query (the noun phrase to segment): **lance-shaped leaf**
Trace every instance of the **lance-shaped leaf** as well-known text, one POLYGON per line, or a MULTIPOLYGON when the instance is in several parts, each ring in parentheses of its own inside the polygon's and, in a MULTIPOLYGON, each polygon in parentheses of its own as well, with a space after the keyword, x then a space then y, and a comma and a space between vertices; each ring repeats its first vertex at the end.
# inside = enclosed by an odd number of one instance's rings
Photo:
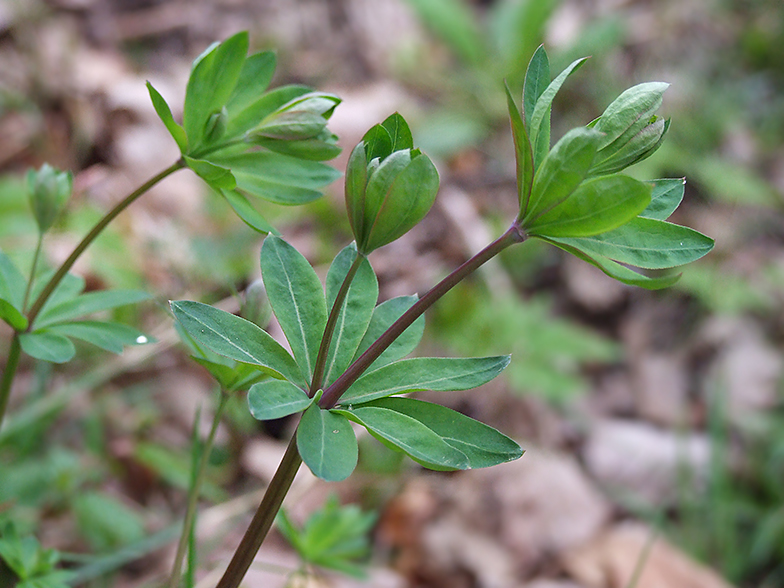
POLYGON ((498 356, 481 358, 414 358, 395 362, 363 375, 350 387, 340 400, 341 405, 358 404, 391 395, 423 390, 444 391, 466 390, 477 387, 495 378, 509 364, 510 356, 498 356))
POLYGON ((27 280, 4 252, 0 251, 0 298, 7 301, 18 310, 21 312, 27 280))
POLYGON ((265 239, 261 252, 261 262, 262 276, 270 303, 305 378, 308 382, 312 375, 327 319, 326 305, 323 288, 316 273, 308 262, 295 248, 278 237, 271 235, 265 239))
POLYGON ((469 468, 485 468, 517 459, 523 454, 522 448, 514 441, 493 428, 453 410, 437 404, 408 398, 384 398, 365 406, 370 406, 388 409, 408 416, 420 422, 439 436, 447 443, 467 456, 469 468))
POLYGON ((2 320, 12 327, 15 331, 24 331, 28 325, 28 320, 19 310, 6 300, 0 298, 0 320, 2 320))
MULTIPOLYGON (((245 96, 244 92, 236 98, 238 103, 234 102, 235 98, 226 106, 230 113, 225 137, 231 137, 247 133, 251 136, 254 127, 267 116, 289 101, 312 91, 310 87, 302 85, 287 85, 273 89, 268 92, 258 93, 253 101, 245 103, 251 96, 245 96)), ((242 90, 239 83, 236 90, 242 90)))
POLYGON ((605 134, 599 149, 604 149, 609 146, 613 152, 612 144, 623 145, 643 128, 648 125, 648 121, 655 111, 661 106, 663 93, 670 85, 662 82, 646 82, 627 89, 616 98, 594 124, 593 128, 605 134))
POLYGON ((147 81, 147 88, 149 93, 155 110, 183 154, 188 152, 188 141, 184 128, 174 120, 170 107, 165 100, 155 88, 147 81))
POLYGON ((299 159, 288 155, 266 151, 242 152, 233 151, 216 154, 211 157, 212 161, 229 170, 236 181, 236 187, 243 192, 283 205, 298 205, 313 201, 321 196, 324 187, 338 178, 340 174, 335 168, 320 162, 299 159))
POLYGON ((175 301, 170 303, 175 317, 184 330, 198 342, 217 354, 242 362, 259 366, 272 376, 278 378, 284 378, 296 384, 304 384, 305 381, 296 363, 286 350, 266 332, 251 322, 224 311, 202 303, 191 301, 175 301))
POLYGON ((505 84, 506 93, 515 150, 517 184, 519 205, 519 210, 523 211, 527 209, 531 191, 533 178, 533 154, 523 118, 511 94, 509 87, 505 84))
POLYGON ((23 351, 34 358, 55 363, 64 363, 72 359, 75 354, 75 349, 73 343, 65 336, 41 330, 29 333, 20 334, 19 339, 23 351))
POLYGON ((226 134, 227 138, 246 132, 251 126, 272 111, 274 107, 266 112, 258 113, 257 103, 265 96, 270 95, 265 93, 272 79, 276 66, 276 54, 270 50, 251 55, 244 61, 234 90, 226 105, 229 116, 226 134))
MULTIPOLYGON (((367 329, 352 360, 356 360, 399 318, 418 300, 417 296, 400 296, 383 302, 375 308, 367 329)), ((420 315, 370 366, 369 371, 374 370, 404 357, 413 351, 422 339, 425 324, 424 315, 420 315)))
POLYGON ((670 217, 678 207, 682 201, 685 189, 685 178, 677 178, 675 179, 659 179, 648 182, 652 187, 650 204, 639 214, 639 216, 663 221, 670 217))
POLYGON ((253 417, 259 420, 270 420, 285 417, 307 409, 313 401, 302 389, 287 381, 277 380, 269 380, 253 385, 248 392, 248 406, 253 417))
POLYGON ((597 132, 582 126, 570 131, 559 140, 544 160, 534 176, 531 194, 527 209, 520 212, 523 227, 527 228, 536 217, 554 208, 568 198, 585 178, 592 164, 601 135, 597 132))
POLYGON ((375 154, 371 158, 380 156, 382 158, 394 151, 414 148, 413 141, 413 137, 409 127, 406 121, 400 114, 396 112, 391 115, 380 124, 388 132, 390 140, 390 145, 388 151, 382 156, 375 154))
MULTIPOLYGON (((349 366, 371 320, 379 292, 377 279, 368 261, 363 259, 352 281, 339 313, 328 354, 324 376, 324 382, 329 385, 349 366)), ((331 310, 346 276, 357 255, 355 243, 345 248, 337 255, 328 272, 326 282, 327 308, 331 310)))
POLYGON ((714 243, 712 239, 692 229, 667 222, 649 218, 637 217, 626 224, 611 231, 590 237, 574 238, 553 238, 552 241, 569 245, 591 256, 596 255, 645 269, 658 269, 675 267, 695 261, 709 252, 713 247, 714 243))
POLYGON ((111 309, 149 299, 150 295, 144 292, 132 290, 106 290, 104 291, 89 292, 53 305, 46 304, 36 319, 34 325, 36 329, 57 323, 61 323, 93 313, 111 309))
POLYGON ((209 48, 194 63, 187 86, 183 114, 183 126, 186 132, 191 153, 205 140, 208 119, 226 105, 233 93, 245 62, 249 43, 247 32, 241 32, 216 45, 209 48))
POLYGON ((122 353, 124 347, 145 344, 152 342, 147 336, 140 331, 127 325, 111 322, 79 321, 50 326, 46 331, 53 333, 81 340, 92 344, 100 348, 117 354, 122 353))
POLYGON ((559 240, 544 238, 544 240, 593 265, 610 277, 628 285, 641 287, 652 290, 656 290, 670 287, 679 280, 681 274, 673 274, 656 277, 650 277, 636 272, 606 257, 595 254, 590 255, 568 244, 563 240, 559 240))
POLYGON ((297 430, 297 448, 304 462, 316 476, 327 481, 340 481, 347 478, 356 467, 358 455, 358 447, 355 435, 349 421, 343 415, 323 409, 314 404, 304 412, 297 430))
POLYGON ((270 233, 278 235, 278 231, 255 209, 244 195, 235 190, 221 190, 220 192, 227 202, 244 223, 258 232, 266 234, 270 233))
POLYGON ((580 237, 591 236, 611 230, 634 218, 647 207, 651 200, 651 188, 644 183, 622 175, 612 175, 585 181, 561 204, 537 217, 527 227, 529 234, 557 237, 580 237))
POLYGON ((468 457, 461 451, 448 443, 430 428, 414 418, 395 410, 383 406, 364 405, 346 410, 335 409, 333 412, 339 413, 363 426, 375 437, 388 446, 402 451, 418 463, 431 469, 444 470, 465 469, 469 467, 468 457))
POLYGON ((530 122, 534 112, 536 104, 551 82, 549 60, 544 46, 540 45, 533 54, 526 71, 523 92, 523 115, 527 125, 528 130, 530 131, 530 122))
POLYGON ((196 173, 200 177, 211 187, 218 192, 221 190, 231 190, 235 188, 237 184, 236 180, 230 169, 213 163, 209 161, 183 156, 188 167, 196 173))
POLYGON ((536 171, 548 152, 550 139, 550 115, 552 103, 556 95, 569 75, 575 72, 588 58, 581 58, 573 62, 551 82, 538 98, 529 121, 528 117, 530 112, 526 111, 526 119, 529 137, 534 154, 534 167, 536 171))

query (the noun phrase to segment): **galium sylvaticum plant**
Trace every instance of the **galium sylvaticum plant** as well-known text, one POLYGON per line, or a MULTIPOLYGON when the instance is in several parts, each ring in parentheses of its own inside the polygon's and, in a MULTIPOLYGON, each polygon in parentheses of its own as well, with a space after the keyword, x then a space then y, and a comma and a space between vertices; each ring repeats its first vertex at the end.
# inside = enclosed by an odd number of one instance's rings
MULTIPOLYGON (((519 458, 524 453, 516 442, 491 427, 445 407, 408 397, 411 392, 467 390, 493 380, 509 364, 510 357, 452 358, 408 357, 418 344, 424 328, 423 313, 456 284, 506 248, 537 238, 571 253, 623 283, 654 289, 672 285, 678 274, 652 275, 631 269, 658 270, 682 265, 704 256, 714 245, 709 237, 666 220, 682 201, 683 179, 640 181, 619 173, 657 150, 670 124, 656 115, 667 83, 644 83, 624 91, 594 122, 571 130, 551 146, 550 119, 552 101, 566 79, 586 61, 576 60, 551 81, 548 58, 542 46, 535 53, 526 72, 521 104, 506 87, 515 152, 519 212, 507 231, 421 296, 403 296, 378 303, 378 283, 367 254, 401 237, 424 218, 435 200, 440 179, 431 160, 415 146, 407 122, 397 113, 370 129, 349 156, 345 177, 345 202, 354 240, 335 256, 323 286, 309 262, 258 213, 248 195, 283 204, 300 204, 316 198, 337 172, 320 162, 336 156, 338 149, 326 123, 340 99, 298 85, 267 90, 274 68, 274 54, 264 51, 247 57, 248 36, 244 32, 210 48, 195 61, 188 84, 181 125, 177 123, 164 99, 148 84, 155 109, 181 150, 180 159, 127 197, 99 223, 55 273, 37 272, 37 255, 29 276, 25 276, 0 254, 0 315, 14 330, 0 397, 0 419, 21 353, 60 363, 74 355, 70 338, 83 339, 115 352, 146 337, 128 326, 82 319, 89 313, 140 300, 145 294, 124 291, 81 294, 84 281, 67 273, 77 257, 117 214, 154 184, 180 168, 191 168, 253 228, 266 234, 260 257, 264 295, 286 338, 290 351, 265 331, 256 306, 247 319, 195 301, 171 302, 175 323, 196 360, 212 374, 222 389, 211 434, 200 454, 196 452, 185 523, 169 586, 176 588, 193 528, 198 490, 217 423, 230 393, 248 389, 248 407, 255 419, 266 420, 300 414, 297 429, 255 515, 217 588, 237 588, 270 528, 302 461, 319 478, 334 482, 347 478, 357 466, 356 426, 430 470, 456 470, 487 467, 519 458)), ((30 196, 42 239, 70 192, 70 176, 46 166, 30 175, 30 196)), ((297 535, 284 517, 284 533, 297 535)))

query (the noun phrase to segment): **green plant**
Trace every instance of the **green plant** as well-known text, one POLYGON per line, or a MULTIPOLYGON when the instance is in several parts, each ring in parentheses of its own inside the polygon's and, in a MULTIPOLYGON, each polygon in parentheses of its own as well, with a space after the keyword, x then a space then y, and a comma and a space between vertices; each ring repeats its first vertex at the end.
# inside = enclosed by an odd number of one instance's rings
MULTIPOLYGON (((421 341, 424 312, 452 288, 505 249, 534 238, 566 250, 624 283, 658 289, 676 282, 678 275, 646 275, 628 267, 656 270, 684 265, 708 253, 713 241, 696 231, 666 222, 683 197, 683 180, 638 181, 617 172, 649 156, 660 144, 670 124, 655 117, 666 83, 641 84, 623 93, 590 125, 572 129, 550 147, 550 112, 553 99, 569 75, 585 62, 577 59, 551 82, 547 54, 540 46, 527 68, 521 108, 506 88, 517 162, 519 213, 506 232, 420 297, 404 296, 378 303, 378 283, 367 254, 405 234, 425 217, 438 191, 438 174, 428 157, 415 148, 407 122, 397 113, 370 129, 350 155, 346 177, 346 206, 355 241, 337 254, 326 276, 326 291, 307 259, 280 236, 250 204, 246 194, 285 204, 307 203, 338 173, 319 161, 336 155, 335 137, 324 126, 339 99, 296 85, 265 92, 275 64, 271 52, 247 56, 248 36, 243 32, 211 47, 195 61, 188 84, 182 126, 176 122, 163 98, 148 84, 154 107, 182 152, 179 160, 136 190, 101 219, 58 270, 39 276, 34 266, 29 279, 0 255, 0 311, 14 331, 0 391, 0 423, 22 351, 46 361, 67 361, 72 355, 69 337, 82 338, 112 351, 146 337, 123 326, 74 319, 144 298, 137 292, 101 292, 82 294, 83 283, 67 271, 112 219, 156 183, 180 168, 191 168, 253 228, 266 233, 260 260, 266 298, 288 342, 291 353, 264 330, 264 297, 245 311, 261 325, 206 304, 187 300, 170 303, 177 325, 198 360, 216 379, 221 389, 210 434, 203 447, 193 435, 188 506, 169 587, 179 587, 183 558, 190 553, 185 583, 192 581, 195 509, 217 425, 232 391, 247 389, 251 414, 260 421, 300 414, 298 427, 245 535, 218 586, 237 588, 273 523, 301 462, 326 481, 345 480, 357 465, 358 447, 353 424, 431 470, 456 470, 487 467, 519 458, 524 453, 517 443, 491 427, 443 406, 403 396, 410 392, 468 390, 492 380, 509 364, 509 356, 470 358, 406 358, 421 341)), ((70 187, 69 177, 44 167, 30 186, 41 239, 70 187)), ((328 557, 305 540, 311 531, 295 533, 310 559, 328 557)), ((86 514, 103 518, 105 501, 98 500, 98 509, 83 508, 86 514)), ((354 516, 328 512, 340 522, 354 516)), ((101 535, 95 542, 111 543, 115 538, 101 535)))
POLYGON ((322 507, 311 515, 301 528, 296 526, 283 508, 279 513, 276 522, 278 529, 297 552, 304 566, 316 566, 339 571, 360 578, 367 574, 361 562, 370 555, 370 546, 368 533, 376 521, 376 515, 372 513, 364 513, 355 505, 340 506, 336 496, 331 495, 322 507))
POLYGON ((71 573, 55 569, 59 559, 59 555, 54 549, 42 549, 38 541, 33 537, 20 537, 13 523, 7 521, 0 535, 0 580, 3 586, 14 586, 18 588, 67 588, 71 573))

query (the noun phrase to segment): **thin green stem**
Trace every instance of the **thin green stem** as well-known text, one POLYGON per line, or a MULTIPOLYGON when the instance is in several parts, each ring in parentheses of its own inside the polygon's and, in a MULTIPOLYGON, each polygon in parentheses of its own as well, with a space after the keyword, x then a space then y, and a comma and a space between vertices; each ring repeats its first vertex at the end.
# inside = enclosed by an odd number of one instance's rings
POLYGON ((342 283, 330 312, 321 341, 314 369, 314 372, 309 392, 311 399, 321 387, 323 383, 324 372, 328 355, 329 348, 334 334, 334 330, 339 316, 343 306, 351 284, 360 266, 365 259, 363 254, 358 252, 342 283))
POLYGON ((186 166, 184 160, 180 159, 172 165, 153 177, 127 196, 102 218, 82 240, 45 286, 34 302, 28 314, 29 328, 31 328, 38 314, 55 289, 77 260, 87 248, 99 235, 105 229, 107 225, 131 204, 156 184, 176 171, 186 166))
POLYGON ((22 312, 24 312, 27 306, 36 271, 39 260, 42 247, 44 234, 40 231, 39 231, 37 243, 31 267, 30 274, 23 298, 22 307, 22 312))
POLYGON ((318 405, 324 408, 331 408, 336 405, 342 395, 399 336, 421 315, 453 287, 489 260, 511 245, 524 241, 526 237, 517 224, 513 224, 505 233, 451 273, 424 295, 395 322, 331 385, 325 390, 318 405))
POLYGON ((168 588, 177 588, 179 584, 183 562, 188 548, 191 531, 195 520, 200 492, 206 473, 207 466, 218 428, 229 396, 226 392, 221 390, 219 399, 207 439, 202 449, 194 480, 189 492, 185 516, 171 575, 168 584, 168 588))
POLYGON ((5 369, 0 386, 0 427, 1 429, 10 396, 12 384, 18 367, 21 353, 21 346, 19 338, 19 333, 15 332, 12 337, 5 369))
POLYGON ((288 445, 287 449, 248 528, 216 588, 238 588, 241 582, 254 560, 255 556, 269 531, 300 466, 302 461, 297 449, 295 433, 288 445))

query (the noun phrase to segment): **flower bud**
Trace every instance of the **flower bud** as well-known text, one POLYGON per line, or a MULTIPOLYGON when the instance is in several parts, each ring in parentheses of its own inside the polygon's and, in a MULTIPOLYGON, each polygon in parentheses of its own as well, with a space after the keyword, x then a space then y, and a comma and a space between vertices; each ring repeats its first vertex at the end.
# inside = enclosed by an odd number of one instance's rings
POLYGON ((381 124, 373 127, 351 153, 346 171, 345 194, 349 218, 359 253, 366 254, 397 239, 422 220, 434 203, 439 184, 438 173, 430 159, 413 146, 410 132, 403 118, 395 113, 381 124))
POLYGON ((29 170, 26 177, 29 201, 41 235, 48 230, 52 225, 72 193, 72 176, 70 172, 59 171, 46 163, 38 170, 29 170))
POLYGON ((328 120, 335 108, 340 102, 339 98, 333 95, 319 92, 312 92, 300 96, 284 104, 267 116, 250 132, 250 136, 269 139, 288 140, 303 140, 310 139, 320 136, 325 129, 328 120))
POLYGON ((604 135, 589 175, 593 176, 611 174, 622 170, 646 158, 658 149, 669 126, 669 121, 659 119, 654 113, 662 105, 662 95, 669 85, 662 82, 650 82, 637 85, 624 91, 590 126, 604 135))
POLYGON ((240 313, 243 318, 252 322, 261 328, 266 328, 272 316, 272 309, 262 279, 257 279, 246 288, 243 302, 240 313))

